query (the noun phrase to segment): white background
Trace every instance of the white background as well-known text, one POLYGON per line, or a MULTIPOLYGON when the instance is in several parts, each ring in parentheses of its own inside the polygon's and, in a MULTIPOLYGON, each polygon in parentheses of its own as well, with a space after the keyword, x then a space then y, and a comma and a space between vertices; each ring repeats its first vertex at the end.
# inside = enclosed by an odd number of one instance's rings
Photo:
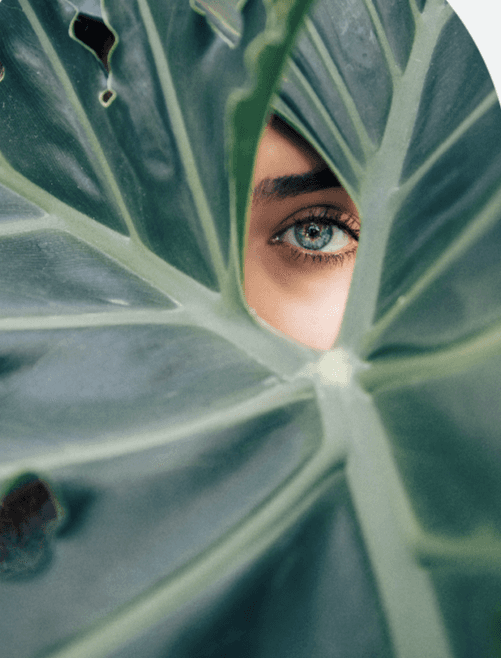
POLYGON ((499 98, 501 94, 501 0, 448 0, 450 4, 470 33, 483 57, 495 86, 499 98))

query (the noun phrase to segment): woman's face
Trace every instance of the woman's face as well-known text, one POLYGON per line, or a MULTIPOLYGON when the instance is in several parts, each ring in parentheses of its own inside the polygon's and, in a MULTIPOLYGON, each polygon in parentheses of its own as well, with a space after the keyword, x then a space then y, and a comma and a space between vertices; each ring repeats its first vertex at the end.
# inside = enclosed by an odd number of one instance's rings
POLYGON ((245 257, 244 286, 247 303, 267 323, 304 344, 321 349, 330 348, 339 332, 353 271, 360 227, 360 222, 355 205, 316 151, 279 120, 273 119, 266 128, 259 146, 254 175, 254 191, 245 257))

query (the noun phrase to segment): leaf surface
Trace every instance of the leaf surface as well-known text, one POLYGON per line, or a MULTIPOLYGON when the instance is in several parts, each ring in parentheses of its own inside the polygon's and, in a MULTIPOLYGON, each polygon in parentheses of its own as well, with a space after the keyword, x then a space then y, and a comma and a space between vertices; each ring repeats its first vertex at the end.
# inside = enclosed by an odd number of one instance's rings
POLYGON ((2 582, 2 643, 8 655, 68 658, 240 655, 244 657, 363 656, 452 656, 489 655, 499 591, 499 451, 497 442, 501 299, 496 275, 501 207, 500 108, 481 58, 457 18, 443 0, 339 0, 317 3, 303 22, 306 2, 195 3, 108 0, 102 14, 117 36, 109 78, 96 58, 71 36, 76 8, 62 0, 4 0, 0 5, 0 59, 6 71, 0 83, 0 382, 3 432, 1 473, 5 501, 19 500, 19 483, 39 477, 54 512, 37 512, 16 534, 6 512, 0 519, 2 582), (251 319, 242 300, 239 276, 253 158, 272 97, 274 109, 310 140, 338 175, 357 204, 364 225, 342 336, 333 350, 322 355, 268 332, 251 319), (303 29, 287 66, 282 68, 300 24, 303 29))
POLYGON ((501 110, 483 61, 467 32, 445 2, 369 2, 318 5, 307 24, 275 104, 280 113, 315 144, 352 193, 362 219, 362 237, 340 344, 360 358, 358 380, 370 399, 346 393, 353 420, 354 454, 348 460, 351 487, 371 550, 398 655, 413 655, 413 644, 423 655, 491 655, 495 643, 491 632, 500 584, 496 576, 487 589, 480 573, 497 573, 500 541, 497 504, 499 475, 498 406, 494 398, 499 387, 500 319, 501 302, 497 277, 501 211, 501 110), (411 581, 412 570, 395 548, 402 539, 420 564, 427 566, 429 576, 411 581), (428 590, 433 587, 440 607, 433 612, 436 624, 422 612, 433 605, 428 590), (346 57, 360 33, 365 37, 355 56, 346 57), (381 512, 385 501, 392 501, 395 516, 381 512), (467 639, 461 629, 470 624, 473 636, 467 639), (439 627, 443 622, 450 637, 446 641, 439 627), (367 75, 371 84, 356 83, 367 75), (474 589, 479 596, 469 608, 474 589), (371 101, 362 97, 370 89, 371 101))

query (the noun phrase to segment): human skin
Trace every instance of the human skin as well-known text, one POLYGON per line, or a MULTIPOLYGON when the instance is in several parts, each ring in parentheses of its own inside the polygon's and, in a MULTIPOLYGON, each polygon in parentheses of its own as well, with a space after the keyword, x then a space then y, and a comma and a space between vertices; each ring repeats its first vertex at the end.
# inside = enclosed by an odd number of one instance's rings
POLYGON ((313 148, 282 122, 274 118, 267 125, 260 141, 254 173, 254 192, 249 221, 244 270, 244 291, 247 302, 260 318, 273 327, 302 343, 318 349, 329 349, 338 335, 347 299, 354 266, 360 223, 356 206, 313 148))

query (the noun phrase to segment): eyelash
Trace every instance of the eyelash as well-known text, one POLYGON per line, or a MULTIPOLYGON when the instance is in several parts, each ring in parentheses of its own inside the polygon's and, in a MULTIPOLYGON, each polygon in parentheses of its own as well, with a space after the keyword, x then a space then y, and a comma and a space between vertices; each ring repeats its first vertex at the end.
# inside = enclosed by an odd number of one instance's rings
POLYGON ((281 229, 271 237, 269 243, 274 246, 287 247, 291 253, 294 260, 298 260, 302 256, 304 261, 321 264, 327 262, 342 265, 345 259, 356 255, 357 245, 349 251, 335 252, 324 252, 299 248, 283 240, 283 237, 288 230, 297 226, 304 226, 311 222, 317 223, 338 228, 358 243, 360 231, 357 218, 349 213, 345 209, 334 206, 308 207, 295 212, 290 218, 286 227, 281 229), (347 217, 346 221, 341 220, 341 217, 347 217))

